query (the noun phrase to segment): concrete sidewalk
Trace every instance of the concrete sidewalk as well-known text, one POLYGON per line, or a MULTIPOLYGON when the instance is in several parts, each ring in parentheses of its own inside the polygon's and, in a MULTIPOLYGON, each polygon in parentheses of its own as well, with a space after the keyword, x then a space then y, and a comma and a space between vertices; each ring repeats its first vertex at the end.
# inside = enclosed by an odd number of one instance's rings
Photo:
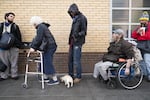
POLYGON ((82 80, 81 83, 77 84, 74 85, 74 87, 67 89, 63 82, 58 85, 53 86, 49 86, 45 84, 45 88, 43 91, 41 88, 41 82, 40 84, 35 76, 29 76, 29 80, 28 83, 29 87, 28 89, 24 89, 21 84, 24 82, 24 78, 23 76, 18 80, 17 81, 10 79, 4 81, 0 81, 0 100, 150 100, 150 83, 149 83, 145 81, 142 82, 141 86, 133 90, 127 90, 123 88, 120 86, 116 89, 107 89, 105 84, 101 83, 93 78, 92 75, 84 75, 82 80))

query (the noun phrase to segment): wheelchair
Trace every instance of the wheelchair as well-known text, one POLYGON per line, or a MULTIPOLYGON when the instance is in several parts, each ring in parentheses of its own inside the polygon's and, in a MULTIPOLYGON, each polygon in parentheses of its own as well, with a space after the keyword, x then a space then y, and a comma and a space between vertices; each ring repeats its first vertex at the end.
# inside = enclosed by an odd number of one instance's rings
MULTIPOLYGON (((113 65, 109 67, 107 71, 109 81, 108 79, 108 81, 106 86, 108 87, 106 88, 110 88, 112 89, 117 88, 118 85, 120 85, 126 89, 134 89, 138 87, 142 82, 143 78, 143 74, 140 66, 139 63, 138 63, 135 61, 133 61, 130 67, 130 73, 129 75, 125 75, 125 70, 127 62, 126 61, 122 61, 120 62, 111 64, 113 65)), ((101 78, 101 77, 102 76, 98 77, 101 78)))

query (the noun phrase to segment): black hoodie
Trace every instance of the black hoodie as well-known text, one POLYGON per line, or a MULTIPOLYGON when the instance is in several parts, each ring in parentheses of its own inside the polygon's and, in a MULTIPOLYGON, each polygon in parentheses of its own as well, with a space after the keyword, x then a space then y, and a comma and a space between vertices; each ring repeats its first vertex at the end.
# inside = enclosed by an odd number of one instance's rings
POLYGON ((87 31, 87 18, 79 11, 78 6, 74 3, 71 5, 70 6, 68 10, 69 15, 70 15, 73 20, 72 26, 69 38, 69 44, 71 44, 73 43, 73 45, 81 45, 85 43, 85 38, 87 31), (72 39, 74 41, 71 43, 72 39), (71 14, 72 12, 73 14, 74 15, 71 14))
POLYGON ((77 5, 76 4, 72 4, 72 6, 71 4, 68 10, 69 15, 73 18, 74 16, 71 15, 71 13, 75 13, 73 14, 78 15, 80 14, 80 12, 77 5))

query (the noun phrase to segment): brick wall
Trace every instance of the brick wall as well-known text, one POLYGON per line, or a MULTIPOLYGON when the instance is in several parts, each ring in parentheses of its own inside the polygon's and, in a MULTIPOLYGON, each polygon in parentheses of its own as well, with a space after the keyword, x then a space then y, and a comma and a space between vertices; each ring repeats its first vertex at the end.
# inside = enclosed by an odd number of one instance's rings
MULTIPOLYGON (((95 64, 96 63, 101 60, 101 59, 103 55, 103 53, 95 53, 87 52, 83 52, 82 55, 81 64, 82 62, 82 69, 84 73, 89 73, 93 72, 93 68, 95 64)), ((53 63, 55 67, 57 73, 67 73, 68 71, 68 53, 56 53, 54 56, 54 60, 53 62, 55 63, 53 63)), ((19 71, 21 74, 25 72, 25 70, 27 58, 26 59, 27 53, 25 52, 21 52, 19 58, 19 62, 22 62, 20 63, 19 64, 19 71)), ((28 64, 31 72, 32 71, 36 71, 36 66, 37 66, 35 62, 30 62, 28 64)))
MULTIPOLYGON (((63 60, 61 61, 62 56, 66 57, 66 55, 68 51, 68 38, 71 26, 72 20, 68 14, 67 11, 71 3, 77 3, 78 6, 80 11, 87 17, 88 21, 88 28, 86 40, 86 44, 83 46, 83 50, 85 58, 89 58, 89 60, 93 63, 95 59, 94 60, 94 56, 88 56, 91 54, 99 54, 102 52, 106 52, 106 49, 108 46, 110 35, 110 22, 110 14, 110 4, 110 0, 0 0, 0 21, 4 21, 3 15, 7 12, 13 11, 16 15, 15 21, 20 27, 20 29, 22 33, 22 37, 24 42, 30 42, 35 35, 35 31, 34 27, 29 24, 29 21, 31 17, 36 15, 42 17, 44 21, 45 21, 51 24, 51 25, 50 29, 54 36, 58 45, 58 48, 56 52, 56 56, 55 61, 60 60, 61 64, 63 64, 63 60)), ((19 65, 20 65, 25 62, 24 61, 19 59, 19 65)), ((22 53, 21 53, 20 59, 25 59, 22 53)), ((65 61, 64 63, 64 67, 66 65, 65 61)), ((57 63, 55 63, 56 65, 57 67, 57 63)), ((88 60, 83 60, 86 61, 88 60)))

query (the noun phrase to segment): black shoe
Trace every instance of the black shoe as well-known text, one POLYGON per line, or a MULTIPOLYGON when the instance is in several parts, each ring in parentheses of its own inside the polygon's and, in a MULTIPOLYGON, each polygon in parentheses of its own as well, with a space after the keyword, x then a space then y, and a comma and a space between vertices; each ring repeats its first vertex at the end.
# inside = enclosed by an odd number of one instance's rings
POLYGON ((20 79, 19 78, 19 76, 15 76, 17 77, 11 77, 11 79, 16 80, 20 79))
POLYGON ((150 76, 148 74, 146 78, 147 82, 150 82, 150 76))
POLYGON ((7 79, 1 78, 0 77, 0 81, 6 80, 7 79))

